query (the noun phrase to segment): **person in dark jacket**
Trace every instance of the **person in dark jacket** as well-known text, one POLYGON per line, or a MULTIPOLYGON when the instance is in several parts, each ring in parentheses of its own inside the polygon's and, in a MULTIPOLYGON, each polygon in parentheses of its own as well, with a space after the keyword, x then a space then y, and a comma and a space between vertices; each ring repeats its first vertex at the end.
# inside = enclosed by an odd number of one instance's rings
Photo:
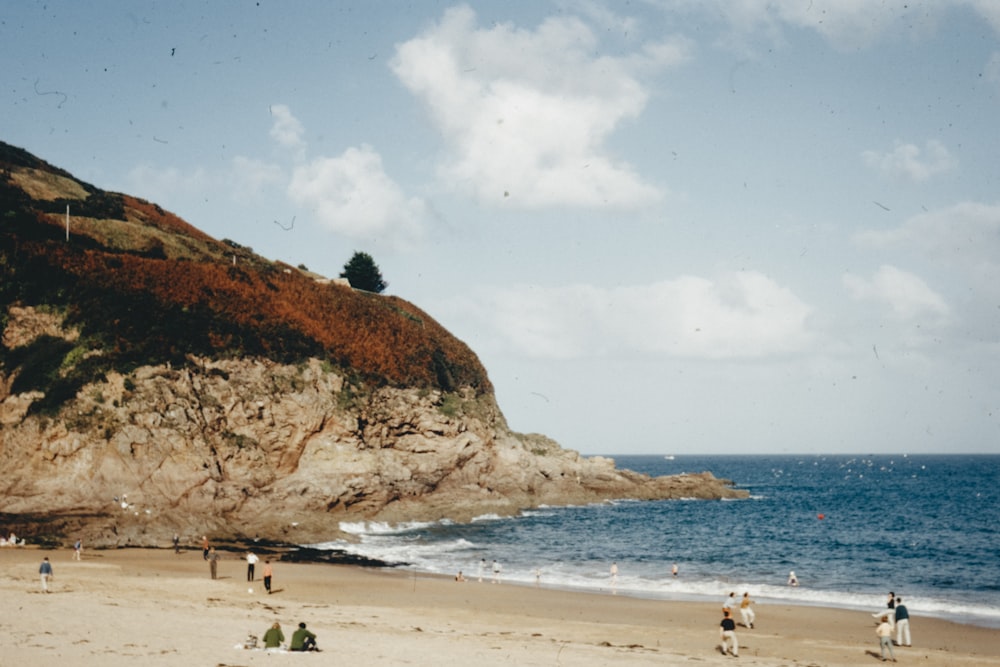
POLYGON ((894 612, 895 620, 896 644, 902 646, 911 646, 911 640, 908 611, 903 603, 901 598, 896 598, 894 612))
POLYGON ((729 651, 734 657, 738 657, 738 639, 735 632, 735 622, 732 618, 730 613, 727 609, 720 624, 720 650, 725 655, 729 651))

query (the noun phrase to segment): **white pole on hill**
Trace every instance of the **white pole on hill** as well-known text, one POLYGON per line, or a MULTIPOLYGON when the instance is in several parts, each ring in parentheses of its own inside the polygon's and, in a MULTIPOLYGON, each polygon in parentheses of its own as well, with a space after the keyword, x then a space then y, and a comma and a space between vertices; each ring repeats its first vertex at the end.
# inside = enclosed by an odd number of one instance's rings
POLYGON ((66 216, 65 220, 66 232, 66 241, 69 242, 69 238, 70 230, 69 232, 70 224, 70 206, 71 205, 67 204, 66 209, 66 216))

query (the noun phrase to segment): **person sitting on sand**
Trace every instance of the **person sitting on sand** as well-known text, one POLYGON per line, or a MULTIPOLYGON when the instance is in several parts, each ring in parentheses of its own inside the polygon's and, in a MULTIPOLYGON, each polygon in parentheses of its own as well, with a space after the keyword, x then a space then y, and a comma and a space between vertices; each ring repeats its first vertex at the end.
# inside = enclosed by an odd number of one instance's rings
POLYGON ((891 638, 892 632, 892 628, 889 623, 889 619, 888 615, 882 615, 880 623, 876 629, 876 635, 878 636, 880 644, 880 652, 882 661, 886 661, 885 651, 888 646, 890 656, 893 662, 897 661, 895 660, 891 638))
POLYGON ((724 656, 729 651, 734 657, 738 657, 738 639, 735 630, 735 623, 728 610, 724 612, 724 616, 720 624, 720 649, 724 656))
POLYGON ((279 623, 275 622, 270 629, 265 632, 263 639, 265 648, 280 648, 281 644, 285 639, 279 623))
POLYGON ((464 576, 462 571, 459 571, 455 577, 455 581, 458 582, 465 582, 466 580, 464 576))
POLYGON ((300 622, 297 630, 293 633, 289 647, 289 651, 320 651, 316 644, 316 635, 306 629, 306 623, 300 622))

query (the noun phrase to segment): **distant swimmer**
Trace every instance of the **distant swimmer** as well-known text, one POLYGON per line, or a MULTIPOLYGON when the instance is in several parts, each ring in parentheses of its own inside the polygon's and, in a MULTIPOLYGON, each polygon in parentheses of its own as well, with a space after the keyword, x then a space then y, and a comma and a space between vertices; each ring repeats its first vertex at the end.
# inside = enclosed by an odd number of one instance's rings
POLYGON ((790 586, 799 586, 798 580, 794 571, 790 571, 787 584, 790 586))
POLYGON ((677 577, 678 575, 678 566, 675 562, 672 566, 672 573, 673 577, 677 577))

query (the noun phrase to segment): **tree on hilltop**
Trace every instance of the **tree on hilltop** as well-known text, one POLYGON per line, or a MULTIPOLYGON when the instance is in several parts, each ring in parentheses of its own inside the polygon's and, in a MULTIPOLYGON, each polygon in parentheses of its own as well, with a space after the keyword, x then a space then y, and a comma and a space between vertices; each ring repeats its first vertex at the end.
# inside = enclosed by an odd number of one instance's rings
POLYGON ((384 280, 378 267, 369 253, 357 251, 345 265, 339 277, 347 279, 352 288, 378 293, 384 292, 388 285, 384 280))

